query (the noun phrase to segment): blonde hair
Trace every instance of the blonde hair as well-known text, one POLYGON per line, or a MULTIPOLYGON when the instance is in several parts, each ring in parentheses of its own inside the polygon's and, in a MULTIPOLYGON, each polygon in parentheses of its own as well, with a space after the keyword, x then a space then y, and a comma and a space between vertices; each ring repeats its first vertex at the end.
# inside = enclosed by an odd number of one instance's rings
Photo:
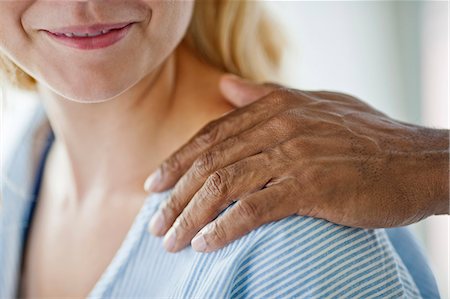
MULTIPOLYGON (((278 73, 284 40, 278 29, 270 19, 261 1, 243 0, 196 0, 193 17, 185 38, 190 46, 197 52, 204 61, 223 71, 232 73, 253 80, 260 81, 274 79, 278 73)), ((4 55, 0 54, 0 72, 13 85, 23 89, 34 89, 36 80, 22 70, 4 55)))

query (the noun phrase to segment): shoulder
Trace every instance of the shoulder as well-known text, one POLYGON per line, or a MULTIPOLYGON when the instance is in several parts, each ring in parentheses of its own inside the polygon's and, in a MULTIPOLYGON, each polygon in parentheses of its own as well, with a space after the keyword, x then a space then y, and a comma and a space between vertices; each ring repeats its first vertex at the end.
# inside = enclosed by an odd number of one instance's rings
POLYGON ((242 298, 291 297, 369 297, 373 296, 390 297, 419 297, 418 292, 409 274, 392 248, 383 230, 368 230, 341 226, 319 219, 308 217, 294 216, 262 226, 255 233, 251 241, 251 249, 243 256, 231 286, 231 297, 242 298))

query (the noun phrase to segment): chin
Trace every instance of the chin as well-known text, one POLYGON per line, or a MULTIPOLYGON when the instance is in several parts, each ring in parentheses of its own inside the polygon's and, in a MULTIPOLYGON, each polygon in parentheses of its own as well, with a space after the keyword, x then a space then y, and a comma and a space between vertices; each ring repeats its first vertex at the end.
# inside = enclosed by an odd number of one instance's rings
POLYGON ((77 103, 84 104, 94 104, 107 102, 113 100, 116 96, 117 98, 118 94, 110 95, 112 94, 104 94, 100 95, 75 95, 71 96, 63 95, 64 99, 67 100, 77 103))
POLYGON ((65 100, 67 100, 78 103, 90 104, 101 103, 113 100, 136 84, 139 80, 137 79, 132 81, 128 78, 120 80, 114 80, 114 78, 91 78, 88 83, 86 80, 63 80, 66 82, 57 82, 53 84, 47 84, 47 87, 60 96, 65 100), (53 88, 52 86, 58 86, 57 88, 53 88))
POLYGON ((128 89, 129 88, 119 89, 95 90, 86 91, 81 93, 76 91, 60 94, 66 99, 78 103, 86 104, 90 104, 101 103, 113 100, 128 89))

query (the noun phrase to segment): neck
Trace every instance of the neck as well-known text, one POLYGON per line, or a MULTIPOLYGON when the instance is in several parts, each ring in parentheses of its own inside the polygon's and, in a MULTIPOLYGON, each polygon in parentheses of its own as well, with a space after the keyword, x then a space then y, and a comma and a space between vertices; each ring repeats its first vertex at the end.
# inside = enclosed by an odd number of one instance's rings
POLYGON ((39 87, 49 120, 56 137, 49 159, 50 165, 54 165, 59 182, 59 186, 66 196, 75 198, 79 200, 93 195, 97 198, 106 198, 110 195, 142 193, 143 182, 148 174, 157 168, 161 162, 184 143, 202 126, 212 119, 231 109, 223 100, 218 91, 218 82, 220 73, 201 62, 186 48, 180 47, 175 54, 168 58, 158 70, 148 75, 137 84, 115 98, 106 102, 95 104, 79 104, 63 98, 43 86, 39 87))

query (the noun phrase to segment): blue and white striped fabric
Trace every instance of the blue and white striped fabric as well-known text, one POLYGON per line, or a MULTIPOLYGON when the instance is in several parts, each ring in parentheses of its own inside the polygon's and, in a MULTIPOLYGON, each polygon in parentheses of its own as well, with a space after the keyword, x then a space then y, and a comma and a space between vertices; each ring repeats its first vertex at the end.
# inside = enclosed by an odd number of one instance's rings
MULTIPOLYGON (((90 298, 420 298, 419 292, 410 274, 393 248, 384 230, 368 230, 345 227, 314 218, 294 216, 265 225, 219 251, 207 254, 196 253, 189 247, 176 254, 163 251, 162 240, 148 234, 146 228, 157 207, 170 195, 169 191, 149 196, 113 260, 90 293, 90 298)), ((25 232, 29 223, 28 214, 32 204, 33 165, 31 157, 33 152, 42 152, 44 142, 33 143, 34 129, 43 116, 36 118, 20 145, 7 173, 2 193, 3 204, 0 216, 0 298, 16 298, 25 232), (38 150, 36 144, 43 145, 38 150)))

